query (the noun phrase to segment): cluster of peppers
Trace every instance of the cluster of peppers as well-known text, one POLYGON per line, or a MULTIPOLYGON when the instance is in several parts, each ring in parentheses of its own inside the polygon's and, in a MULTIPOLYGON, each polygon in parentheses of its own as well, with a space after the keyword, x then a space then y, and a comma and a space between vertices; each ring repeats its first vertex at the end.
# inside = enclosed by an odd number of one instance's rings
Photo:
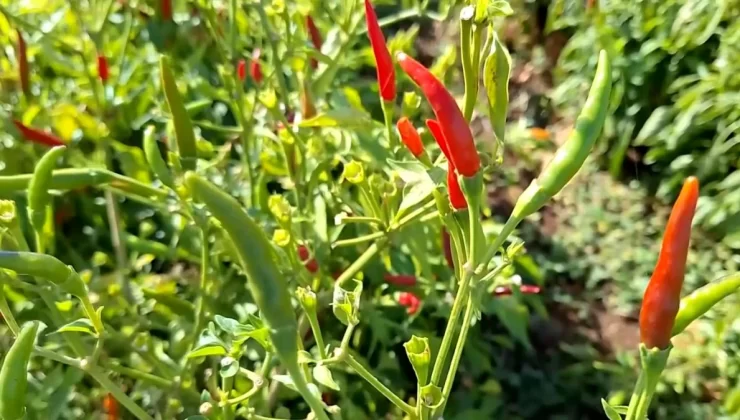
MULTIPOLYGON (((412 418, 429 418, 430 412, 441 414, 459 361, 474 302, 469 283, 493 277, 497 270, 489 271, 489 261, 521 221, 538 210, 573 178, 585 161, 601 131, 607 112, 611 89, 611 66, 608 54, 602 50, 589 96, 570 137, 540 174, 521 195, 505 225, 486 252, 480 232, 479 216, 484 168, 469 125, 472 108, 461 109, 441 81, 417 61, 403 53, 397 53, 395 61, 425 96, 436 117, 425 122, 447 161, 447 196, 453 215, 467 214, 468 224, 464 227, 464 218, 444 218, 446 231, 452 231, 448 260, 456 270, 459 286, 443 342, 430 377, 428 341, 415 337, 405 345, 419 380, 418 406, 412 407, 390 394, 385 394, 412 418), (461 310, 468 304, 445 387, 437 387, 461 310)), ((167 164, 160 154, 151 128, 143 138, 146 158, 157 177, 183 200, 192 199, 203 204, 228 238, 227 246, 246 273, 249 288, 270 335, 273 349, 316 419, 328 420, 324 405, 311 390, 298 358, 299 336, 288 284, 274 261, 271 245, 261 228, 233 198, 195 172, 196 151, 194 134, 167 58, 161 58, 162 85, 174 122, 178 154, 185 172, 181 180, 186 190, 179 189, 167 164)), ((644 419, 658 379, 670 351, 670 339, 720 300, 740 288, 740 274, 710 284, 681 300, 680 295, 694 211, 698 196, 698 180, 688 178, 671 215, 656 268, 645 294, 640 317, 642 372, 629 407, 625 408, 628 419, 644 419)), ((0 252, 0 268, 45 279, 80 299, 98 334, 104 331, 99 312, 92 307, 85 284, 71 268, 43 252, 43 241, 37 241, 37 253, 22 249, 0 252)), ((0 370, 0 417, 6 420, 23 418, 27 383, 26 371, 38 330, 38 323, 31 323, 13 331, 18 335, 0 370)), ((379 90, 388 123, 396 95, 395 67, 370 0, 365 0, 366 24, 376 63, 379 90)), ((28 183, 29 219, 36 232, 42 230, 57 159, 65 152, 63 147, 53 147, 39 162, 28 183)), ((502 80, 487 80, 492 122, 499 141, 504 141, 501 115, 506 113, 508 72, 502 80)), ((470 64, 480 65, 480 51, 470 51, 471 42, 471 7, 463 10, 463 50, 467 98, 474 96, 467 88, 477 84, 477 71, 470 64)), ((434 166, 410 120, 402 118, 395 123, 403 143, 415 158, 428 167, 434 166)), ((491 51, 484 67, 507 69, 507 55, 491 30, 491 51)), ((61 146, 51 135, 14 123, 24 137, 49 146, 61 146)), ((315 274, 320 267, 305 245, 297 245, 297 256, 308 271, 315 274)), ((417 313, 422 300, 406 291, 398 299, 409 313, 417 313)), ((112 395, 139 418, 148 418, 125 394, 112 395)), ((416 278, 407 275, 387 275, 385 281, 398 285, 414 285, 416 278)), ((321 49, 321 37, 310 17, 305 24, 315 47, 321 49)), ((258 84, 263 78, 258 62, 259 49, 252 58, 251 75, 258 84)), ((365 371, 352 357, 340 352, 335 357, 359 372, 365 371)), ((107 61, 99 55, 97 68, 102 82, 108 79, 107 61)), ((620 409, 603 404, 609 419, 621 418, 620 409)), ((237 63, 237 78, 246 79, 246 62, 237 63)), ((502 286, 494 289, 495 296, 512 294, 511 287, 502 286)), ((171 18, 171 4, 163 1, 161 13, 171 18)), ((520 286, 521 293, 539 293, 536 286, 520 286)), ((447 204, 437 202, 440 215, 449 215, 447 204)), ((117 410, 117 404, 106 402, 107 410, 117 410)), ((305 310, 308 300, 300 300, 305 310)), ((25 47, 19 35, 19 48, 25 47)), ((13 184, 25 188, 22 182, 13 184)))

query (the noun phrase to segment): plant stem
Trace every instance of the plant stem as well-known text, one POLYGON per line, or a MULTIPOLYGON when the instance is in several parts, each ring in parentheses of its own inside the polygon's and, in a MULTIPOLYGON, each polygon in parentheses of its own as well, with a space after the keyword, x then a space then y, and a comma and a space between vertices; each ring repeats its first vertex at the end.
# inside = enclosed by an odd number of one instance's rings
POLYGON ((467 300, 467 304, 465 313, 463 317, 463 321, 456 345, 442 392, 443 404, 437 409, 437 413, 441 415, 443 412, 449 397, 456 374, 461 358, 474 313, 474 302, 471 295, 467 300))
MULTIPOLYGON (((0 313, 5 320, 14 336, 18 335, 20 331, 19 325, 17 323, 14 317, 6 299, 4 290, 5 284, 1 281, 0 282, 0 313)), ((0 276, 4 276, 4 273, 0 273, 0 276)))
POLYGON ((485 255, 480 261, 478 266, 474 271, 479 272, 486 269, 489 262, 498 251, 499 249, 521 221, 519 218, 510 217, 505 224, 498 236, 497 236, 485 255))
POLYGON ((638 419, 637 415, 637 411, 641 401, 645 394, 645 372, 641 370, 630 400, 625 420, 634 420, 638 419))
POLYGON ((332 244, 332 249, 340 247, 355 245, 375 240, 383 237, 388 234, 385 232, 375 232, 370 234, 350 239, 342 240, 337 241, 332 244))
POLYGON ((140 420, 155 420, 150 416, 138 405, 122 390, 118 386, 112 382, 104 372, 100 371, 98 367, 89 364, 84 370, 96 381, 112 395, 120 403, 131 412, 134 416, 140 420))
POLYGON ((473 58, 471 52, 472 13, 467 17, 468 12, 472 11, 472 7, 465 7, 462 12, 460 17, 461 25, 461 57, 465 87, 463 115, 466 120, 470 122, 477 97, 477 80, 474 69, 473 58))
POLYGON ((112 245, 113 245, 117 268, 116 275, 119 284, 127 301, 131 304, 134 300, 130 285, 127 280, 127 252, 125 243, 122 239, 121 215, 116 199, 110 190, 105 190, 104 194, 106 206, 106 212, 109 224, 112 245))
POLYGON ((399 397, 383 384, 370 372, 351 355, 348 356, 345 361, 349 367, 350 367, 365 380, 394 404, 409 415, 415 418, 415 408, 408 404, 399 397))
POLYGON ((346 269, 339 277, 336 281, 337 284, 341 286, 354 277, 354 275, 360 271, 379 251, 387 245, 389 241, 388 237, 382 237, 365 250, 366 251, 346 269))

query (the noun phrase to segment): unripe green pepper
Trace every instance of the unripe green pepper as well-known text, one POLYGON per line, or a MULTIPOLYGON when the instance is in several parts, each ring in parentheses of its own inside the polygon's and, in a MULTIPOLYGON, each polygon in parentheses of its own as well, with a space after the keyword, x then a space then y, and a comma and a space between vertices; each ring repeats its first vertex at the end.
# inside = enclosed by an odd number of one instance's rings
POLYGON ((28 383, 27 378, 28 363, 33 350, 37 332, 39 327, 38 322, 34 322, 23 327, 7 354, 0 369, 0 417, 4 420, 19 420, 25 416, 25 406, 28 383))
POLYGON ((160 152, 158 144, 155 135, 155 127, 152 124, 145 129, 143 141, 144 150, 147 162, 154 173, 164 185, 174 190, 175 188, 175 183, 168 167, 160 152))
POLYGON ((519 198, 512 213, 512 217, 520 220, 537 211, 569 182, 582 166, 594 145, 602 129, 608 109, 612 82, 611 75, 612 71, 610 59, 606 51, 601 50, 595 76, 586 102, 566 143, 560 147, 553 158, 537 179, 532 182, 519 198))
POLYGON ((235 199, 193 172, 187 172, 184 177, 185 184, 196 200, 204 203, 215 219, 219 221, 233 244, 235 252, 248 277, 248 285, 256 304, 260 310, 262 318, 269 329, 272 343, 276 353, 291 377, 297 389, 310 406, 316 417, 322 420, 328 420, 322 405, 310 391, 298 361, 298 327, 291 301, 287 283, 280 274, 274 259, 272 248, 263 230, 244 210, 235 199))
POLYGON ((161 82, 170 111, 175 132, 178 152, 182 162, 182 167, 186 170, 190 170, 195 169, 197 154, 196 140, 192 122, 185 106, 182 96, 178 90, 174 75, 168 57, 162 55, 160 58, 161 82))
POLYGON ((87 298, 87 290, 86 286, 78 274, 70 267, 51 255, 27 252, 0 251, 0 268, 8 269, 21 274, 42 278, 56 284, 66 292, 71 294, 79 298, 87 298))
POLYGON ((28 187, 28 214, 32 225, 37 232, 41 232, 43 228, 46 216, 46 208, 49 202, 49 195, 48 190, 51 182, 52 174, 59 156, 66 150, 66 146, 56 146, 51 149, 38 161, 28 187))
POLYGON ((696 290, 681 300, 679 310, 675 318, 672 330, 671 335, 674 336, 680 333, 692 322, 697 319, 709 310, 717 303, 726 297, 740 290, 740 273, 739 272, 708 284, 696 290))

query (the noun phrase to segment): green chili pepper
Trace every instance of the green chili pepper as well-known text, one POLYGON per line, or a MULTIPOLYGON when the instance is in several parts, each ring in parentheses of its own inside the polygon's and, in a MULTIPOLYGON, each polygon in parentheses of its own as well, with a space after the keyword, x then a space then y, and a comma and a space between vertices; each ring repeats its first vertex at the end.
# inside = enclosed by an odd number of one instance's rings
POLYGON ((27 388, 27 372, 29 360, 33 350, 37 332, 39 327, 38 322, 34 322, 23 327, 7 354, 0 370, 0 417, 4 420, 17 420, 24 417, 27 388))
POLYGON ((174 249, 162 243, 141 238, 135 235, 124 233, 123 238, 127 247, 131 250, 144 253, 152 254, 158 258, 173 260, 176 259, 181 259, 196 264, 200 264, 200 257, 193 254, 179 247, 174 249))
MULTIPOLYGON (((166 191, 159 189, 105 169, 79 168, 54 169, 48 188, 58 190, 72 190, 89 186, 109 185, 121 190, 144 197, 154 197, 165 198, 169 195, 166 191)), ((22 175, 0 176, 0 197, 8 197, 16 193, 28 190, 33 174, 24 174, 22 175)))
POLYGON ((28 275, 45 279, 54 283, 67 292, 79 298, 87 297, 87 290, 86 286, 80 277, 73 269, 54 257, 46 254, 26 252, 0 251, 0 268, 8 269, 24 275, 28 275))
POLYGON ((284 278, 279 273, 270 243, 263 230, 241 207, 235 199, 192 172, 187 172, 184 177, 186 185, 195 199, 205 204, 212 214, 221 224, 233 244, 237 255, 248 277, 248 285, 265 323, 269 327, 271 340, 274 348, 298 390, 319 419, 328 420, 321 403, 310 391, 298 361, 298 328, 287 285, 284 278))
POLYGON ((164 185, 174 190, 175 188, 175 183, 167 164, 161 155, 157 141, 155 137, 155 128, 153 125, 149 125, 144 132, 143 143, 145 155, 148 163, 153 172, 160 180, 164 185))
POLYGON ((561 190, 573 177, 583 165, 600 133, 606 118, 611 90, 612 81, 611 74, 612 70, 610 58, 603 49, 600 53, 595 76, 586 102, 577 120, 571 135, 565 144, 559 148, 554 157, 537 179, 532 182, 519 198, 512 213, 512 218, 520 220, 537 211, 551 198, 561 190))
POLYGON ((195 169, 197 153, 196 140, 192 122, 185 106, 183 99, 178 90, 174 75, 169 62, 169 58, 163 55, 160 58, 161 82, 172 117, 177 143, 178 152, 182 160, 183 169, 187 170, 191 170, 195 169))
POLYGON ((505 127, 509 98, 508 83, 510 75, 511 65, 511 58, 509 52, 499 39, 495 31, 491 30, 489 36, 492 38, 491 43, 491 50, 484 63, 484 84, 487 93, 489 105, 489 115, 498 144, 503 144, 505 137, 505 127))
POLYGON ((56 162, 66 148, 65 146, 56 146, 51 149, 38 161, 28 187, 28 213, 31 224, 37 232, 41 232, 43 228, 46 216, 46 208, 49 203, 49 191, 52 176, 52 172, 56 166, 56 162))
POLYGON ((172 294, 165 293, 143 287, 142 292, 145 297, 154 300, 158 303, 166 307, 176 314, 182 316, 191 321, 194 319, 195 305, 172 294))
POLYGON ((709 310, 717 303, 726 297, 740 290, 740 273, 735 273, 714 282, 708 284, 696 290, 689 295, 681 299, 679 310, 675 318, 672 330, 671 335, 674 336, 682 332, 692 322, 697 319, 709 310))

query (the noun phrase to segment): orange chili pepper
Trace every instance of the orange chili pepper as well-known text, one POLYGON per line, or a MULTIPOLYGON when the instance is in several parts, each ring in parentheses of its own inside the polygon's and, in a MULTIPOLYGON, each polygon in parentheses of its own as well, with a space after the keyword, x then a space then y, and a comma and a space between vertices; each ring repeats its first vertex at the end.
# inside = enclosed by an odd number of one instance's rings
POLYGON ((640 332, 641 342, 648 348, 656 348, 664 349, 669 346, 674 322, 679 309, 681 290, 683 283, 686 262, 690 240, 692 222, 699 194, 699 183, 696 177, 689 177, 685 181, 678 198, 674 205, 666 227, 660 252, 657 263, 645 292, 640 313, 640 332))

